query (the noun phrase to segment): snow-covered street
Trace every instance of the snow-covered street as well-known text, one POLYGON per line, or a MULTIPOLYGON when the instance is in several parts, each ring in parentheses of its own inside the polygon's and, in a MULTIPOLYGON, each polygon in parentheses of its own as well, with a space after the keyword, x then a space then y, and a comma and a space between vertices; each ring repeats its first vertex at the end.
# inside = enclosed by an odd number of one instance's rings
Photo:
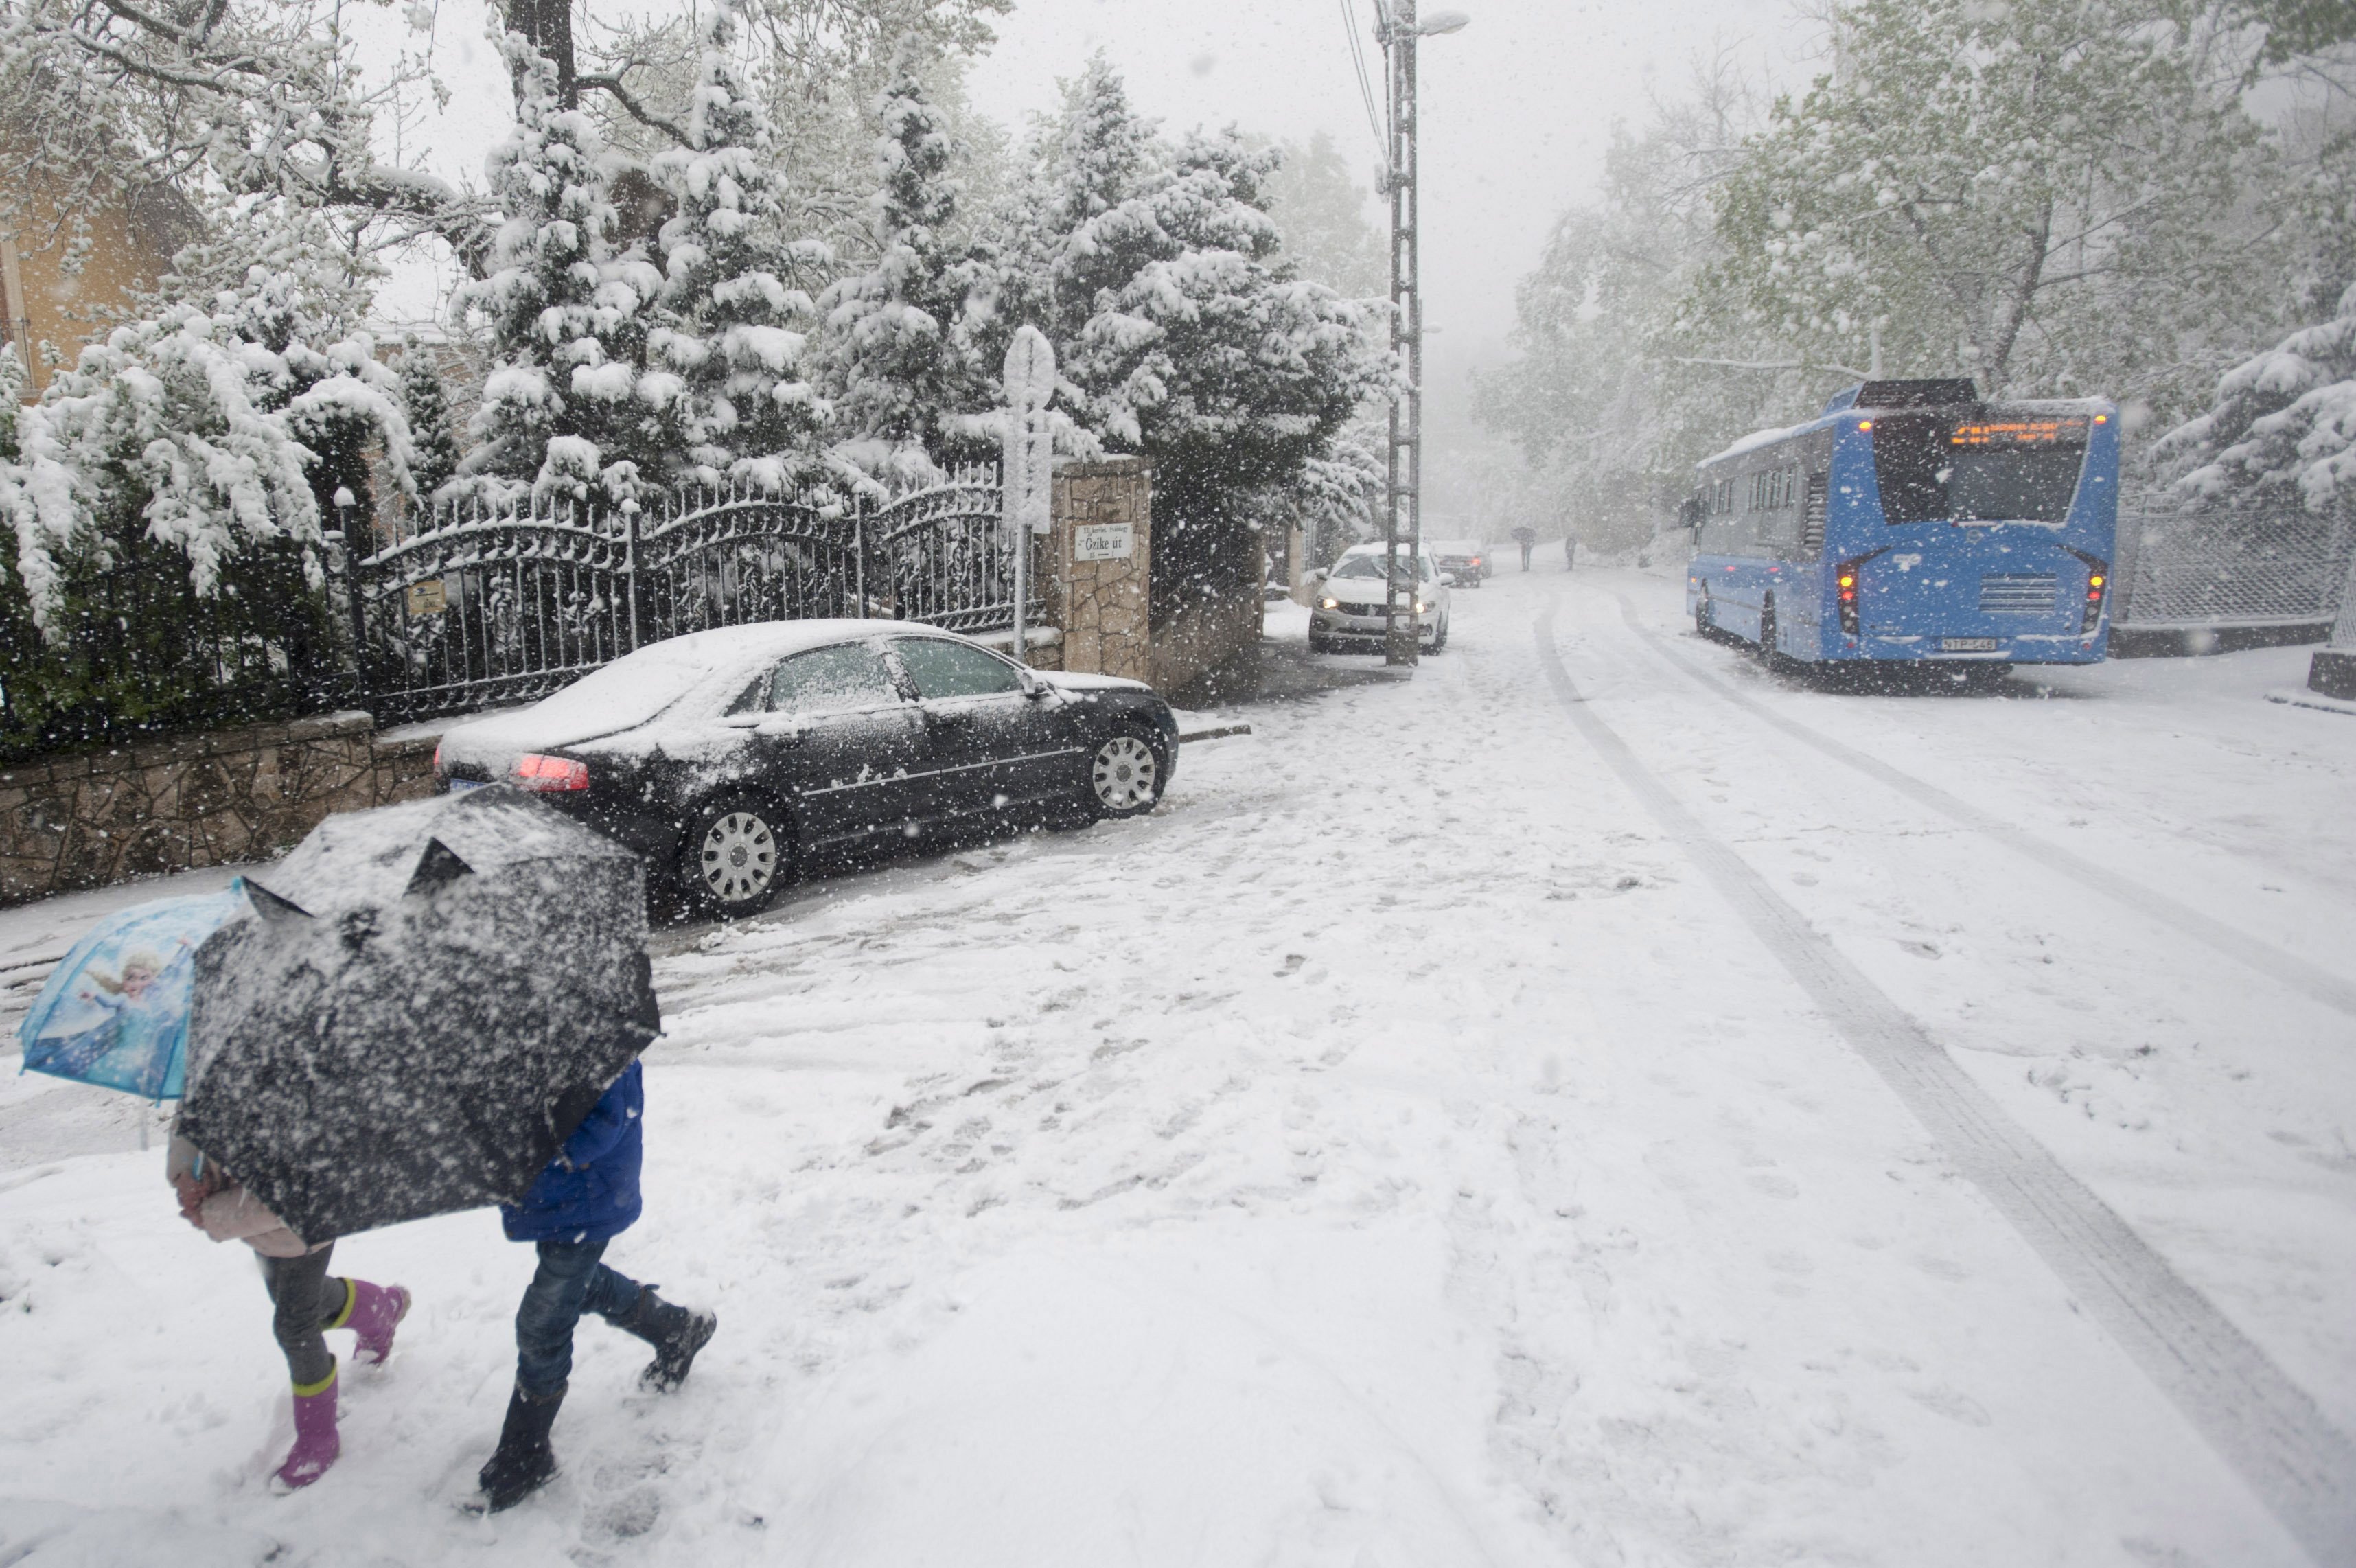
POLYGON ((341 1463, 291 1498, 263 1486, 287 1439, 284 1368, 252 1262, 179 1222, 161 1167, 83 1089, 20 1079, 0 1106, 0 1563, 806 1563, 839 1568, 1746 1563, 2264 1565, 2343 1560, 2356 1369, 2356 721, 2265 699, 2304 680, 2305 648, 2021 674, 1996 692, 1896 695, 1817 692, 1691 632, 1674 576, 1549 566, 1455 595, 1451 646, 1402 683, 1365 659, 1309 660, 1302 611, 1270 607, 1271 695, 1223 709, 1253 734, 1186 748, 1165 803, 1148 818, 933 854, 800 886, 760 920, 663 932, 656 969, 669 1033, 648 1055, 647 1217, 609 1254, 617 1267, 721 1314, 720 1334, 677 1395, 638 1392, 642 1346, 590 1323, 555 1441, 565 1474, 529 1505, 486 1520, 460 1513, 509 1395, 514 1303, 532 1263, 484 1211, 349 1239, 335 1261, 417 1294, 393 1363, 346 1391, 341 1463))

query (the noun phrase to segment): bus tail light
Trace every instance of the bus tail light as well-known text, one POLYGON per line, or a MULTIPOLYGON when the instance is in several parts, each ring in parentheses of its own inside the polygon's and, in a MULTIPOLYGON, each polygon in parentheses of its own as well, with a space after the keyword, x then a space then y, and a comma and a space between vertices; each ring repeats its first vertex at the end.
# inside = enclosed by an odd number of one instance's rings
POLYGON ((527 754, 518 758, 513 770, 514 780, 519 788, 535 792, 560 792, 584 790, 589 789, 589 773, 585 762, 539 754, 527 754))
POLYGON ((1837 569, 1835 585, 1839 623, 1844 634, 1854 638, 1859 634, 1858 586, 1860 561, 1843 562, 1837 569))
POLYGON ((2094 635, 2100 624, 2110 584, 2109 563, 2085 553, 2072 551, 2086 565, 2089 572, 2082 618, 2082 636, 2090 638, 2094 635))

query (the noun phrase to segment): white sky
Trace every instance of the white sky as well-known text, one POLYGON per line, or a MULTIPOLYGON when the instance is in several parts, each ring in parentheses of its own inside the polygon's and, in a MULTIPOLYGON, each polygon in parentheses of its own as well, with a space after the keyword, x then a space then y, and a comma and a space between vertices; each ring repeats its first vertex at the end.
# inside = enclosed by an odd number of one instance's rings
MULTIPOLYGON (((1591 194, 1613 122, 1643 120, 1651 91, 1679 92, 1693 58, 1723 46, 1758 72, 1782 81, 1804 76, 1807 33, 1785 0, 1459 0, 1473 20, 1464 32, 1425 41, 1422 51, 1426 321, 1451 338, 1451 360, 1501 338, 1511 322, 1514 283, 1533 266, 1549 224, 1565 207, 1591 194)), ((1099 48, 1123 73, 1140 107, 1175 130, 1229 122, 1287 140, 1329 131, 1370 188, 1379 151, 1352 70, 1341 0, 1023 0, 998 24, 999 47, 974 66, 969 82, 976 108, 1013 127, 1055 105, 1057 78, 1075 76, 1099 48)), ((430 133, 439 164, 478 179, 483 157, 509 118, 505 78, 481 33, 481 6, 463 1, 440 7, 434 62, 455 98, 430 133)), ((1347 0, 1358 19, 1379 104, 1380 60, 1365 35, 1373 0, 1347 0)), ((390 313, 418 316, 432 305, 406 277, 390 313)))
MULTIPOLYGON (((1614 121, 1642 121, 1655 83, 1665 96, 1681 91, 1691 59, 1722 46, 1777 81, 1804 76, 1807 33, 1783 0, 1651 0, 1601 4, 1563 0, 1446 0, 1473 17, 1466 30, 1420 46, 1427 322, 1459 338, 1497 338, 1511 323, 1514 283, 1534 264, 1549 224, 1564 208, 1591 194, 1614 121)), ((1351 68, 1341 0, 1023 0, 998 24, 1000 47, 973 70, 969 86, 978 108, 1011 124, 1055 102, 1055 78, 1075 75, 1098 48, 1124 73, 1138 106, 1177 129, 1231 122, 1285 139, 1303 139, 1320 128, 1333 134, 1369 186, 1380 153, 1351 68)), ((1363 29, 1371 20, 1371 0, 1350 0, 1363 29)), ((1380 64, 1366 38, 1378 105, 1380 64)))

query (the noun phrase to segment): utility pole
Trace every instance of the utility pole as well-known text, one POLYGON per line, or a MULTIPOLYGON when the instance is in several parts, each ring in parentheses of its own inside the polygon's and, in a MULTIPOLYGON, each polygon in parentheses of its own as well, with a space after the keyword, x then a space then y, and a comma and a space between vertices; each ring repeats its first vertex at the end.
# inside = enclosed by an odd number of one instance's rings
POLYGON ((1386 542, 1389 558, 1386 600, 1386 663, 1413 668, 1419 650, 1417 564, 1420 559, 1422 328, 1419 259, 1419 195, 1418 166, 1417 42, 1421 37, 1458 31, 1468 23, 1462 12, 1441 11, 1419 20, 1416 0, 1376 0, 1378 36, 1386 61, 1387 113, 1385 183, 1390 204, 1391 349, 1404 363, 1408 386, 1391 406, 1387 469, 1386 542), (1398 567, 1406 566, 1405 605, 1398 567))

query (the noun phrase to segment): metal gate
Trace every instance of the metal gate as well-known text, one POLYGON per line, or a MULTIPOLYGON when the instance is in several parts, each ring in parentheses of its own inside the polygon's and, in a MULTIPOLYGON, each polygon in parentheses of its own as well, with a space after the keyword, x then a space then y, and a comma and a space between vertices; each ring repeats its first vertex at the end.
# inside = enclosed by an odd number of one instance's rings
POLYGON ((650 507, 534 499, 502 508, 470 500, 437 509, 432 526, 358 563, 345 583, 361 700, 382 724, 538 699, 646 643, 720 626, 815 618, 903 618, 972 633, 1012 625, 1012 556, 1000 530, 1000 490, 993 468, 963 469, 946 482, 880 499, 822 493, 781 496, 743 488, 681 489, 650 507))

